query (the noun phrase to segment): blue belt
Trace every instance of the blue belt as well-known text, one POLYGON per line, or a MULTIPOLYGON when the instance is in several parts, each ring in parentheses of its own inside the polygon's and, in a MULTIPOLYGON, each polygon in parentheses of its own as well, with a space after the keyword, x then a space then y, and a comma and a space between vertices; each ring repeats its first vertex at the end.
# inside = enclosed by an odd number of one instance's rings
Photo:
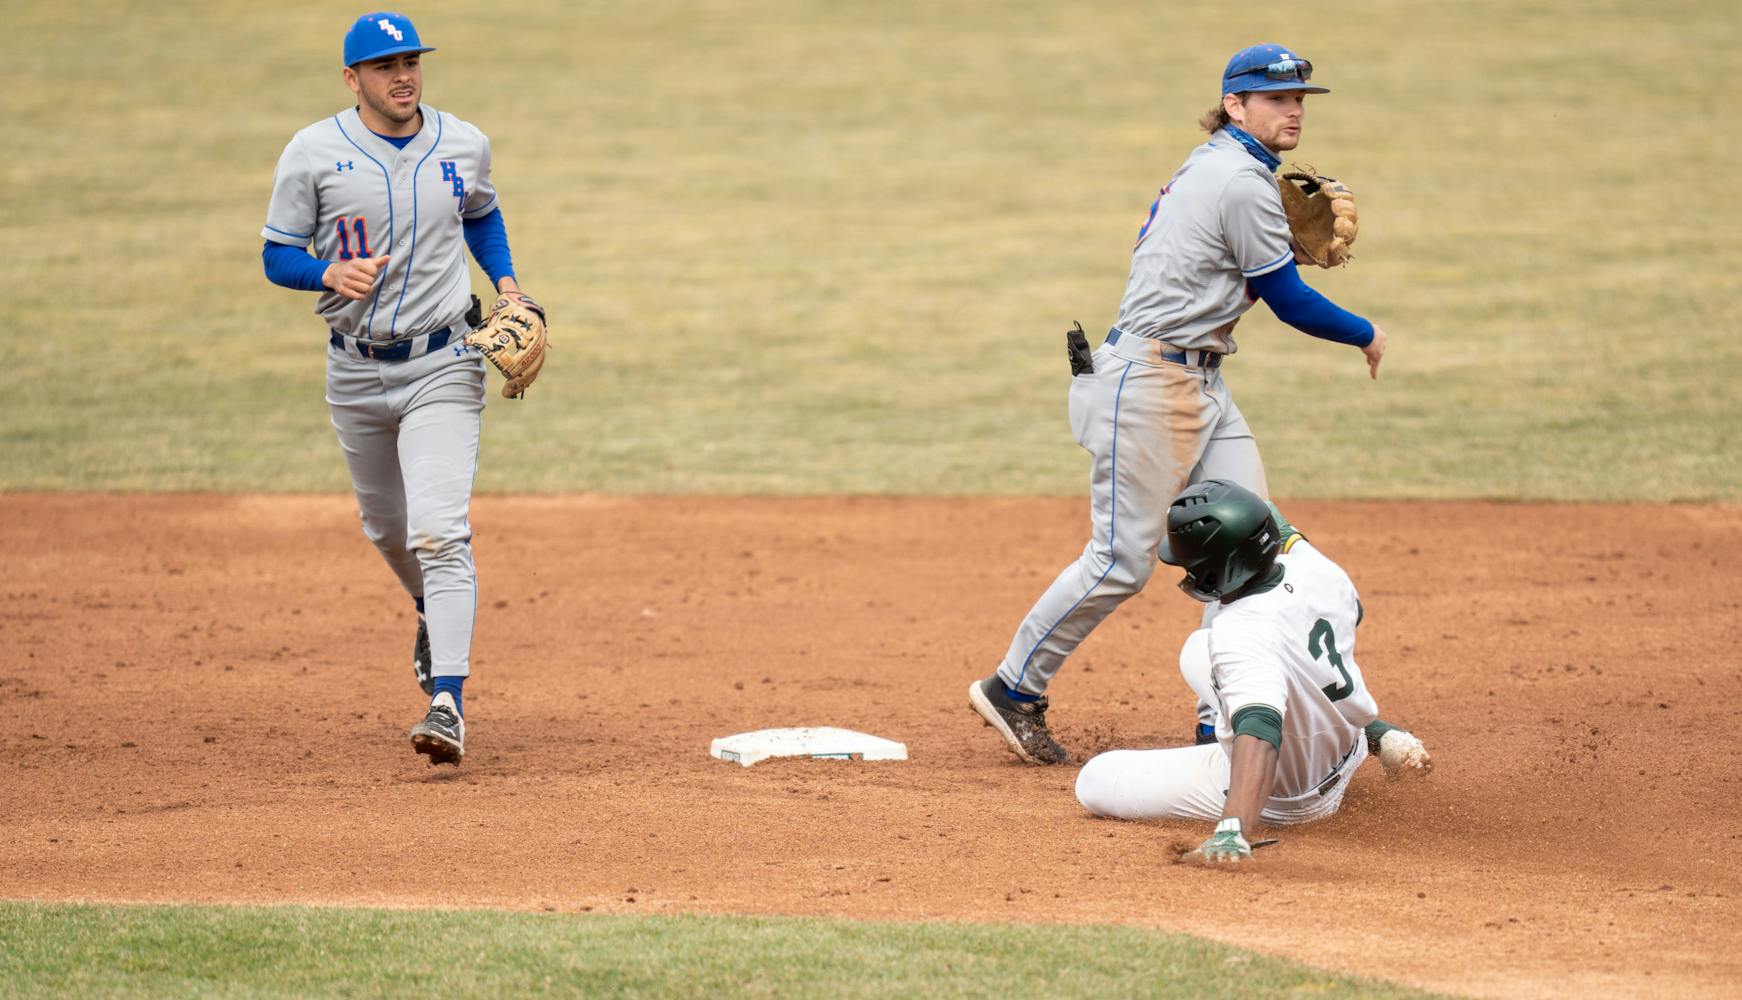
POLYGON ((438 350, 449 342, 453 332, 451 328, 436 331, 423 338, 413 338, 394 342, 378 343, 345 337, 334 330, 330 332, 330 345, 342 351, 353 352, 364 358, 382 361, 402 361, 412 358, 414 347, 420 348, 416 354, 420 356, 438 350))
MULTIPOLYGON (((1159 352, 1160 359, 1168 362, 1190 367, 1209 369, 1219 368, 1224 355, 1220 353, 1202 350, 1170 351, 1164 349, 1159 352)), ((1116 344, 1124 334, 1116 326, 1109 330, 1105 343, 1109 345, 1116 344)))

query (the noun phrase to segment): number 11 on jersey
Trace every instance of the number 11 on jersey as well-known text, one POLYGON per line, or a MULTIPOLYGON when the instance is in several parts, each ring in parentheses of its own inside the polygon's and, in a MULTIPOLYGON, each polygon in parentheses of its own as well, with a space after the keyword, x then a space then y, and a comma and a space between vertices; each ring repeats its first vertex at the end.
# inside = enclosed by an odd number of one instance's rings
POLYGON ((373 257, 368 242, 366 223, 363 217, 349 217, 341 216, 336 220, 335 227, 340 249, 338 259, 349 260, 355 258, 365 259, 373 257), (354 254, 351 245, 353 231, 357 248, 354 254))

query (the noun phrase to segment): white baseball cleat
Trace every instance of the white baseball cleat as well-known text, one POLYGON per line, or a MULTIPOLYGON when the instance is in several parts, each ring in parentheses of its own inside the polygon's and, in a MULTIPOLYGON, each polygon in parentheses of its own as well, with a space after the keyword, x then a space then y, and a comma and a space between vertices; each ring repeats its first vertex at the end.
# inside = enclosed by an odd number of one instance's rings
POLYGON ((1387 777, 1392 779, 1424 776, 1433 770, 1433 761, 1423 742, 1407 730, 1391 729, 1383 734, 1379 742, 1378 758, 1387 777))

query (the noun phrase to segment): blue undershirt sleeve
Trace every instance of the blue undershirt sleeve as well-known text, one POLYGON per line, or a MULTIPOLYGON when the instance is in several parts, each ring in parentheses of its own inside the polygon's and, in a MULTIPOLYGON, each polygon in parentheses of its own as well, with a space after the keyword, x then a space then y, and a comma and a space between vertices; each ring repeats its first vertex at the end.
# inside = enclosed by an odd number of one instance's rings
POLYGON ((1280 320, 1314 337, 1364 348, 1372 342, 1374 325, 1367 319, 1342 309, 1306 284, 1299 275, 1296 264, 1291 260, 1277 270, 1247 280, 1254 293, 1268 305, 1280 320))
POLYGON ((268 241, 264 242, 262 256, 265 275, 273 283, 296 290, 311 291, 325 290, 321 280, 330 262, 313 258, 304 248, 268 241))
POLYGON ((464 220, 463 229, 465 240, 472 255, 494 286, 504 277, 515 277, 514 269, 502 212, 498 207, 482 217, 464 220))

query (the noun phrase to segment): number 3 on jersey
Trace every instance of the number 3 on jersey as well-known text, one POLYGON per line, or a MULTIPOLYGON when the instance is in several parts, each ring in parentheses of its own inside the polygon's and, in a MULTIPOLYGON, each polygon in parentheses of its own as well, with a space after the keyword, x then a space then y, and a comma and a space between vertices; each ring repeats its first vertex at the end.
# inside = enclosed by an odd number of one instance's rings
POLYGON ((366 259, 373 257, 368 242, 366 222, 362 216, 350 217, 340 216, 335 224, 337 238, 339 242, 338 260, 350 260, 354 258, 366 259), (352 250, 352 237, 354 233, 356 251, 352 250))
POLYGON ((1341 656, 1337 650, 1333 626, 1327 619, 1319 618, 1309 634, 1308 652, 1316 662, 1323 654, 1340 675, 1341 683, 1333 683, 1320 689, 1332 703, 1350 697, 1354 690, 1352 679, 1341 656))

